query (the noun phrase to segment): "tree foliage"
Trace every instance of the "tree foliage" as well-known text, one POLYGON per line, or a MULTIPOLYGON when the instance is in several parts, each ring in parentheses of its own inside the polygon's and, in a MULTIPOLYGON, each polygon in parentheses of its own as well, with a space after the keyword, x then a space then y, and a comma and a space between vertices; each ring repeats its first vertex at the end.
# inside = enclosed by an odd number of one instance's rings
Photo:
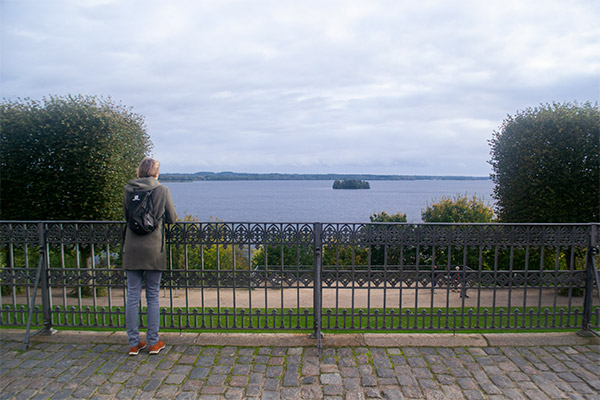
POLYGON ((497 201, 496 208, 499 219, 504 222, 600 222, 600 116, 598 105, 587 102, 582 105, 566 103, 562 104, 543 105, 517 112, 515 116, 508 116, 490 141, 491 151, 492 178, 495 182, 494 195, 497 201))
POLYGON ((470 199, 466 196, 457 195, 454 198, 443 196, 440 201, 426 207, 421 213, 423 222, 440 222, 457 223, 480 222, 491 222, 494 215, 492 208, 484 204, 483 200, 474 196, 470 199))
POLYGON ((379 213, 374 213, 369 217, 371 222, 407 222, 407 218, 406 214, 400 212, 391 215, 384 211, 383 211, 379 213))
POLYGON ((113 220, 122 218, 122 200, 124 183, 135 176, 136 167, 152 146, 145 128, 143 117, 119 104, 114 104, 110 98, 105 99, 92 96, 49 97, 39 101, 29 100, 5 101, 0 104, 0 219, 40 220, 56 219, 75 220, 113 220))

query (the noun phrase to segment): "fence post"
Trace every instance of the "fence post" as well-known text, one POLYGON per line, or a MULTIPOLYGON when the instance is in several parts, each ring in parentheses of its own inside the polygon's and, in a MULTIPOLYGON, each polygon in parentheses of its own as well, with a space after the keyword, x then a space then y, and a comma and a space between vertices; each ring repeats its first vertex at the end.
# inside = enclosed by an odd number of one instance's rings
POLYGON ((32 295, 29 304, 29 309, 23 351, 28 349, 31 337, 41 333, 51 335, 57 332, 52 326, 48 278, 47 266, 48 267, 47 249, 45 237, 45 224, 42 222, 38 222, 38 247, 39 253, 38 262, 32 295), (41 280, 43 323, 43 327, 32 335, 30 333, 37 292, 41 280))
POLYGON ((592 302, 594 286, 594 279, 600 291, 600 283, 598 280, 597 272, 595 264, 595 257, 598 252, 596 245, 598 241, 598 225, 591 225, 588 249, 587 248, 586 271, 586 275, 584 299, 582 322, 581 331, 577 333, 582 336, 589 336, 594 333, 591 329, 592 302))
POLYGON ((310 337, 317 338, 319 353, 321 349, 322 327, 322 240, 321 236, 322 230, 322 223, 314 223, 313 228, 314 250, 313 273, 313 306, 314 322, 313 320, 314 331, 310 337))
POLYGON ((40 333, 50 335, 57 333, 57 331, 52 328, 52 323, 51 306, 49 284, 49 278, 48 274, 49 262, 47 251, 46 234, 45 235, 46 223, 39 223, 40 237, 40 262, 44 262, 41 269, 41 291, 42 299, 43 321, 43 327, 40 333))

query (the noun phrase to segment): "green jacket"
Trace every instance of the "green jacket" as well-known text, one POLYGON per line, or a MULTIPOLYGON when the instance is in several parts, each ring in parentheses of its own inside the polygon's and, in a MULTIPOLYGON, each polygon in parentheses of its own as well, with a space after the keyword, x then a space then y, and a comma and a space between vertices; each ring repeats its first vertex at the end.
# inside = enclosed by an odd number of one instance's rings
POLYGON ((177 218, 173 202, 168 188, 160 184, 156 178, 152 177, 133 179, 125 186, 124 205, 125 216, 127 216, 127 194, 136 191, 145 191, 154 189, 152 197, 154 208, 155 216, 159 222, 157 228, 152 232, 146 235, 139 235, 131 231, 127 226, 125 237, 123 251, 123 268, 133 270, 160 270, 162 271, 166 269, 166 255, 164 243, 163 225, 163 221, 167 223, 174 223, 177 218))

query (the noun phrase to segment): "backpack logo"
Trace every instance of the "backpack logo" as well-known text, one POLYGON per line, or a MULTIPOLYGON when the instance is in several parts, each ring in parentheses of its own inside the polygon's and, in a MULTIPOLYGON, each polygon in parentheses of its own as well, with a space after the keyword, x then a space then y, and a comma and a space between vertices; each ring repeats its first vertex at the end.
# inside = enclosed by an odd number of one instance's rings
POLYGON ((127 209, 127 223, 130 230, 139 235, 145 235, 154 231, 158 225, 158 221, 154 214, 154 205, 152 199, 153 190, 148 191, 141 191, 130 193, 128 196, 127 209))

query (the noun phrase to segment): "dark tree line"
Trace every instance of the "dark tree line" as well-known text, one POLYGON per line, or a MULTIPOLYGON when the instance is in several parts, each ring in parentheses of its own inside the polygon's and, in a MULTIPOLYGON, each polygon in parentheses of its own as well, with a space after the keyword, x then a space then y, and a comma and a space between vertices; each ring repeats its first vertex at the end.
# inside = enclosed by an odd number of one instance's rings
POLYGON ((89 96, 46 97, 42 101, 26 100, 6 101, 0 104, 0 218, 15 220, 121 220, 123 216, 122 208, 123 186, 129 179, 134 178, 137 165, 150 150, 151 143, 145 128, 143 116, 133 113, 130 109, 106 99, 89 96))

